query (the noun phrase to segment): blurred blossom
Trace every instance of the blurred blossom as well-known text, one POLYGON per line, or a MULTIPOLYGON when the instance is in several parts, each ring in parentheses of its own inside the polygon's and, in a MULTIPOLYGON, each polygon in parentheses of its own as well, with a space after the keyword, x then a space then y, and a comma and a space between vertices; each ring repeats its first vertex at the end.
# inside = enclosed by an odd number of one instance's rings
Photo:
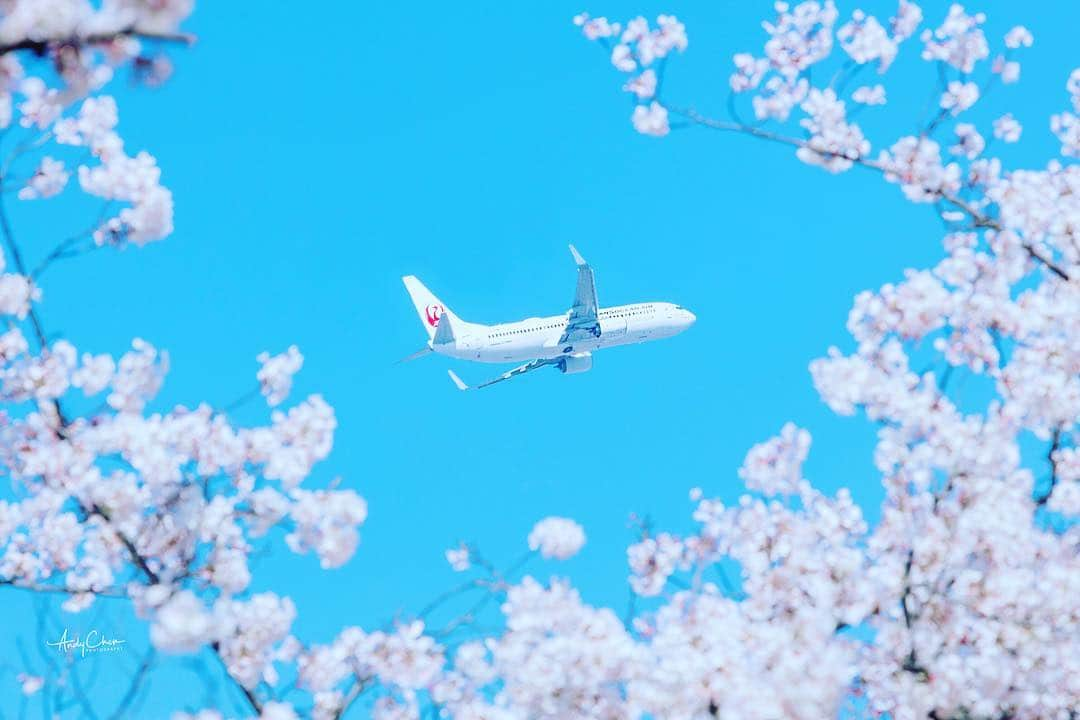
POLYGON ((563 560, 575 556, 585 543, 585 534, 583 528, 571 519, 558 517, 548 517, 536 523, 528 538, 528 545, 531 550, 539 551, 544 558, 563 560))

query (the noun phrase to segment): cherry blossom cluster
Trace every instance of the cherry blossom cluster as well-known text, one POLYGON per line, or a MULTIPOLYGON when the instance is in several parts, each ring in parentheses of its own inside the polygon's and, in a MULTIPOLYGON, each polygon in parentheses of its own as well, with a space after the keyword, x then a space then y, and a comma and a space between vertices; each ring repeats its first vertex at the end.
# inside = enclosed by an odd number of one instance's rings
POLYGON ((610 50, 611 64, 629 77, 623 89, 633 94, 637 101, 632 117, 633 126, 641 133, 657 136, 664 136, 670 131, 667 108, 652 100, 657 93, 664 59, 674 51, 684 52, 688 44, 684 25, 674 16, 661 15, 656 19, 657 26, 652 28, 644 17, 639 16, 627 22, 624 29, 620 23, 610 23, 605 17, 593 18, 584 13, 574 17, 574 22, 590 40, 597 40, 610 50), (661 65, 660 73, 655 69, 653 65, 661 65))
MULTIPOLYGON (((1051 117, 1051 128, 1060 140, 1062 144, 1062 154, 1067 157, 1080 158, 1080 119, 1072 112, 1067 111, 1051 117)), ((1067 89, 1071 97, 1072 108, 1076 113, 1080 113, 1080 67, 1073 71, 1068 80, 1067 89)))
POLYGON ((570 518, 549 517, 540 521, 535 525, 528 538, 528 544, 531 550, 537 550, 544 558, 565 559, 577 554, 585 542, 585 534, 583 528, 570 518))
MULTIPOLYGON (((168 653, 188 653, 210 645, 239 687, 277 683, 274 663, 296 656, 300 648, 289 632, 296 612, 290 599, 271 593, 250 594, 250 556, 264 544, 279 542, 296 553, 316 555, 322 567, 338 567, 355 553, 368 506, 353 489, 304 486, 314 466, 330 453, 336 422, 333 409, 317 394, 271 414, 266 425, 238 427, 224 410, 205 404, 160 409, 155 399, 169 370, 168 354, 139 338, 122 354, 82 352, 69 340, 50 341, 36 306, 43 292, 36 279, 51 263, 105 245, 143 245, 172 233, 173 201, 154 158, 144 151, 129 155, 119 134, 117 102, 101 91, 119 67, 131 65, 142 80, 167 66, 144 53, 144 43, 183 39, 176 26, 192 11, 191 0, 128 0, 31 2, 19 0, 0 7, 0 124, 16 142, 0 182, 17 191, 17 201, 59 201, 74 174, 83 193, 103 199, 101 218, 82 233, 60 243, 34 267, 5 220, 0 273, 0 313, 7 318, 0 346, 0 463, 13 488, 0 502, 0 584, 65 595, 65 612, 87 611, 101 595, 126 597, 149 624, 153 645, 168 653)), ((285 404, 303 357, 295 347, 278 356, 261 355, 255 380, 272 407, 285 404)), ((18 682, 26 696, 40 692, 43 677, 23 672, 18 682)), ((257 704, 270 717, 287 717, 282 704, 257 704)))
POLYGON ((292 378, 301 368, 303 364, 303 356, 294 344, 289 347, 285 353, 273 356, 265 352, 260 354, 257 359, 261 366, 257 374, 261 393, 266 397, 268 405, 277 406, 288 396, 292 386, 292 378))
MULTIPOLYGON (((973 109, 990 90, 1021 78, 1014 52, 1034 44, 1022 25, 1008 31, 996 56, 980 15, 955 4, 937 26, 923 28, 923 11, 906 0, 887 21, 855 9, 845 21, 833 2, 777 3, 761 54, 736 54, 731 119, 718 120, 667 105, 660 91, 665 61, 688 47, 685 28, 672 16, 618 23, 582 14, 574 20, 588 39, 604 45, 635 101, 632 126, 652 137, 671 133, 670 118, 787 144, 800 160, 834 173, 859 170, 898 186, 897 198, 935 211, 945 227, 940 261, 855 297, 847 320, 848 348, 830 347, 808 369, 823 402, 840 415, 864 414, 877 428, 873 460, 885 497, 871 525, 845 488, 827 495, 805 477, 812 435, 791 423, 749 450, 738 474, 747 491, 730 504, 691 490, 691 529, 672 533, 641 523, 626 556, 631 599, 626 609, 594 606, 564 578, 547 579, 524 563, 567 561, 586 545, 586 529, 568 517, 542 517, 520 543, 524 559, 503 571, 465 542, 444 553, 462 583, 430 606, 377 628, 346 627, 325 643, 306 643, 292 633, 298 609, 283 593, 252 592, 251 553, 274 545, 314 557, 327 570, 345 564, 357 550, 368 505, 344 483, 314 484, 309 476, 332 450, 336 414, 319 394, 287 406, 301 353, 260 354, 251 397, 264 396, 271 409, 265 425, 242 426, 210 404, 164 408, 156 398, 170 369, 168 354, 139 338, 121 355, 80 350, 72 340, 49 341, 36 305, 43 292, 7 232, 0 310, 9 320, 0 340, 0 463, 15 485, 15 498, 0 500, 0 583, 62 594, 67 612, 85 612, 102 594, 124 597, 149 624, 152 645, 170 655, 211 651, 261 720, 331 719, 362 709, 375 718, 767 718, 886 717, 898 719, 1068 718, 1080 707, 1080 473, 1080 181, 1080 69, 1068 77, 1070 107, 1049 120, 1063 151, 1040 167, 1010 169, 989 152, 999 143, 1020 141, 1022 129, 1009 113, 981 127, 973 109), (937 67, 934 108, 916 133, 872 144, 851 116, 888 104, 884 82, 853 86, 858 71, 890 72, 901 50, 921 42, 920 57, 937 67), (483 597, 450 623, 436 622, 431 611, 469 592, 483 597), (758 124, 743 123, 738 106, 746 95, 758 124)), ((160 239, 171 230, 172 202, 151 156, 124 152, 112 99, 93 94, 134 34, 100 41, 94 18, 129 11, 128 26, 166 34, 191 8, 182 2, 115 1, 94 8, 81 2, 12 3, 0 15, 0 30, 61 56, 69 34, 92 39, 62 63, 59 83, 27 76, 12 54, 0 54, 0 85, 7 89, 8 121, 30 133, 29 154, 47 143, 85 148, 93 160, 74 170, 82 191, 128 206, 90 231, 93 246, 160 239)), ((53 149, 27 167, 18 188, 25 202, 62 196, 72 173, 53 149)), ((47 680, 27 670, 15 677, 24 696, 40 694, 47 680)), ((223 720, 221 708, 207 708, 174 720, 223 720)))
POLYGON ((641 596, 664 598, 651 623, 638 617, 633 626, 643 640, 664 636, 660 617, 675 618, 683 664, 701 647, 707 654, 700 676, 678 678, 663 706, 684 717, 835 717, 838 714, 937 719, 972 717, 1067 718, 1079 707, 1080 166, 1068 163, 1079 155, 1080 70, 1073 71, 1065 85, 1072 108, 1052 117, 1064 159, 1050 159, 1043 167, 1008 169, 989 152, 993 142, 1019 142, 1023 128, 1010 113, 981 129, 969 112, 996 83, 1012 84, 1021 77, 1014 51, 1033 46, 1032 33, 1017 25, 1003 39, 1004 49, 994 57, 981 14, 953 5, 940 25, 920 30, 923 11, 905 0, 888 23, 857 10, 834 33, 846 60, 832 64, 833 28, 840 18, 833 2, 777 3, 778 20, 764 25, 768 36, 763 57, 736 54, 730 86, 735 95, 749 94, 758 120, 788 121, 798 108, 802 135, 744 123, 736 110, 728 121, 680 111, 692 124, 750 134, 796 147, 797 158, 835 173, 859 166, 898 186, 908 201, 933 206, 945 225, 943 258, 933 268, 907 270, 898 282, 858 294, 848 319, 854 351, 833 348, 809 366, 821 398, 839 414, 863 413, 879 426, 875 460, 886 494, 879 522, 871 529, 843 491, 830 501, 813 490, 800 475, 810 436, 788 424, 779 436, 752 449, 740 473, 749 490, 736 509, 700 499, 695 515, 704 531, 688 538, 661 532, 644 537, 629 550, 632 588, 641 596), (847 90, 861 65, 885 73, 906 41, 917 36, 923 59, 939 66, 940 102, 917 134, 884 141, 878 156, 847 113, 844 98, 860 105, 885 105, 886 89, 881 83, 847 90), (732 668, 749 665, 774 642, 786 650, 756 676, 781 671, 763 689, 745 677, 738 686, 703 690, 732 668), (756 632, 740 623, 739 613, 769 620, 769 635, 738 651, 741 639, 756 632), (712 616, 708 629, 686 628, 699 609, 730 603, 732 614, 712 616), (733 654, 725 663, 705 639, 712 631, 733 654), (712 590, 703 563, 716 573, 739 572, 712 590), (675 692, 692 689, 697 696, 679 707, 675 692), (980 386, 961 403, 955 386, 980 386), (1045 449, 1033 456, 1024 448, 1035 442, 1045 449), (753 697, 739 695, 739 687, 753 688, 753 697))
POLYGON ((0 11, 0 129, 15 124, 30 131, 24 141, 17 146, 11 158, 26 162, 54 140, 56 149, 36 160, 36 166, 22 177, 11 171, 5 182, 17 186, 20 200, 46 199, 62 194, 75 174, 81 191, 102 199, 106 209, 119 209, 112 217, 105 215, 90 232, 97 245, 131 242, 140 245, 169 236, 173 229, 173 200, 170 191, 162 185, 155 159, 144 151, 129 155, 116 129, 119 114, 111 96, 98 94, 120 68, 130 67, 138 79, 154 84, 163 81, 171 70, 167 58, 154 49, 161 41, 186 41, 176 27, 192 10, 192 0, 149 2, 142 0, 106 0, 96 6, 85 0, 15 0, 0 11), (24 48, 51 61, 47 66, 37 61, 24 66, 15 52, 24 48), (85 148, 89 153, 65 151, 65 145, 85 148), (64 156, 72 158, 76 166, 70 169, 64 156))
MULTIPOLYGON (((336 717, 369 691, 373 718, 416 718, 430 709, 447 718, 805 718, 874 716, 895 718, 1068 717, 1080 703, 1080 555, 1080 452, 1076 445, 1080 395, 1080 170, 1055 159, 1042 168, 1008 170, 988 152, 992 141, 1017 142, 1023 129, 1008 113, 982 132, 968 114, 994 82, 1015 83, 1021 73, 1011 51, 1033 45, 1031 34, 1020 25, 1005 35, 1005 50, 992 61, 982 15, 954 5, 939 26, 921 30, 923 10, 904 0, 887 22, 857 10, 843 23, 833 2, 778 3, 762 56, 738 54, 730 86, 737 95, 748 93, 757 119, 784 122, 797 112, 801 137, 680 111, 689 121, 794 145, 799 159, 837 173, 859 166, 898 186, 909 202, 933 206, 946 226, 941 262, 856 297, 847 322, 853 350, 831 349, 809 369, 823 400, 839 414, 863 413, 879 427, 874 459, 886 496, 873 527, 845 489, 826 496, 803 477, 811 434, 791 424, 749 451, 739 474, 748 491, 731 506, 693 490, 695 531, 680 534, 643 528, 627 552, 633 601, 626 613, 588 604, 567 580, 504 576, 467 543, 445 551, 451 567, 500 601, 501 629, 454 642, 452 630, 429 627, 420 617, 374 632, 349 627, 330 643, 291 651, 291 641, 266 630, 250 651, 266 677, 265 657, 292 664, 307 698, 287 707, 268 701, 262 717, 336 717), (848 90, 853 73, 866 64, 882 74, 916 36, 926 61, 941 65, 940 99, 920 134, 887 140, 877 157, 847 107, 885 105, 887 94, 880 82, 848 90), (837 44, 844 57, 828 86, 811 84, 810 67, 829 63, 837 44), (964 380, 984 387, 981 404, 960 403, 953 389, 964 380), (1046 451, 1027 458, 1021 447, 1032 440, 1046 451)), ((669 108, 659 95, 663 57, 686 46, 684 28, 665 15, 655 30, 639 18, 626 25, 582 14, 574 20, 588 39, 605 44, 636 102, 632 125, 647 136, 670 133, 669 108)), ((586 531, 568 517, 538 521, 525 543, 534 557, 562 561, 581 551, 586 531)), ((1067 158, 1075 154, 1076 118, 1067 111, 1051 120, 1067 158)), ((1076 73, 1067 88, 1078 113, 1076 73)))
POLYGON ((105 0, 96 7, 87 0, 12 0, 6 3, 0 21, 0 42, 12 44, 27 40, 38 41, 63 41, 84 37, 105 36, 132 29, 149 33, 166 33, 175 31, 178 25, 192 12, 194 0, 105 0))

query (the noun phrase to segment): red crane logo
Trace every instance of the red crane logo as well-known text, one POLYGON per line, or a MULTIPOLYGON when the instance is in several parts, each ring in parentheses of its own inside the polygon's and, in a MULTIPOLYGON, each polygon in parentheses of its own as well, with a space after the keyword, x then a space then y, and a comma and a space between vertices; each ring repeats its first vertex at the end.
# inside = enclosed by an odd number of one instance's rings
POLYGON ((442 306, 438 304, 431 304, 426 307, 426 316, 428 324, 435 327, 444 310, 442 306))

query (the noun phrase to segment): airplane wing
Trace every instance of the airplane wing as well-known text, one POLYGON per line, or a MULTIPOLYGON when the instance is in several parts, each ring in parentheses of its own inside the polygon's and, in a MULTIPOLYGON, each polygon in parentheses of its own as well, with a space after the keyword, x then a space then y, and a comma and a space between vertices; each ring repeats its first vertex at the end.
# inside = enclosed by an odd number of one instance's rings
POLYGON ((593 270, 579 253, 574 246, 570 245, 570 249, 578 268, 578 277, 574 300, 568 316, 568 323, 563 335, 560 339, 561 344, 584 338, 600 336, 600 327, 598 319, 598 303, 593 270))
POLYGON ((449 376, 459 390, 471 390, 480 389, 512 378, 538 368, 548 365, 557 365, 562 360, 557 358, 555 359, 538 359, 512 369, 493 379, 484 382, 474 386, 470 386, 464 383, 452 370, 448 370, 449 376))

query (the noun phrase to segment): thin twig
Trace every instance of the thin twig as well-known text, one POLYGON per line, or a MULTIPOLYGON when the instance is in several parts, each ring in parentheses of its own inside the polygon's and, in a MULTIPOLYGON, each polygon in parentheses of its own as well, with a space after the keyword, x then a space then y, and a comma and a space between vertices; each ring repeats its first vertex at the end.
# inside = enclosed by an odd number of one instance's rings
POLYGON ((104 598, 123 599, 127 597, 126 593, 120 588, 110 588, 99 590, 81 589, 35 583, 20 583, 12 578, 0 580, 0 587, 6 587, 25 590, 30 592, 46 594, 50 593, 70 595, 89 594, 104 598))
POLYGON ((348 711, 355 702, 370 685, 371 678, 362 678, 358 675, 354 674, 354 682, 348 693, 345 697, 340 708, 333 716, 335 720, 340 720, 348 711))
POLYGON ((239 688, 251 706, 258 714, 262 714, 262 704, 252 691, 239 682, 231 675, 220 651, 220 643, 214 642, 210 646, 213 651, 215 656, 220 663, 227 676, 232 679, 235 686, 239 688))
POLYGON ((109 716, 109 720, 118 720, 130 707, 141 686, 142 682, 149 670, 155 658, 154 648, 150 648, 144 657, 137 670, 127 691, 114 712, 109 716))
MULTIPOLYGON (((27 276, 26 266, 18 246, 15 241, 4 203, 2 193, 0 193, 0 230, 5 246, 11 255, 19 274, 27 276)), ((29 304, 28 314, 41 348, 45 348, 47 344, 46 334, 31 301, 29 304)), ((0 191, 3 186, 3 176, 0 174, 0 191)))

